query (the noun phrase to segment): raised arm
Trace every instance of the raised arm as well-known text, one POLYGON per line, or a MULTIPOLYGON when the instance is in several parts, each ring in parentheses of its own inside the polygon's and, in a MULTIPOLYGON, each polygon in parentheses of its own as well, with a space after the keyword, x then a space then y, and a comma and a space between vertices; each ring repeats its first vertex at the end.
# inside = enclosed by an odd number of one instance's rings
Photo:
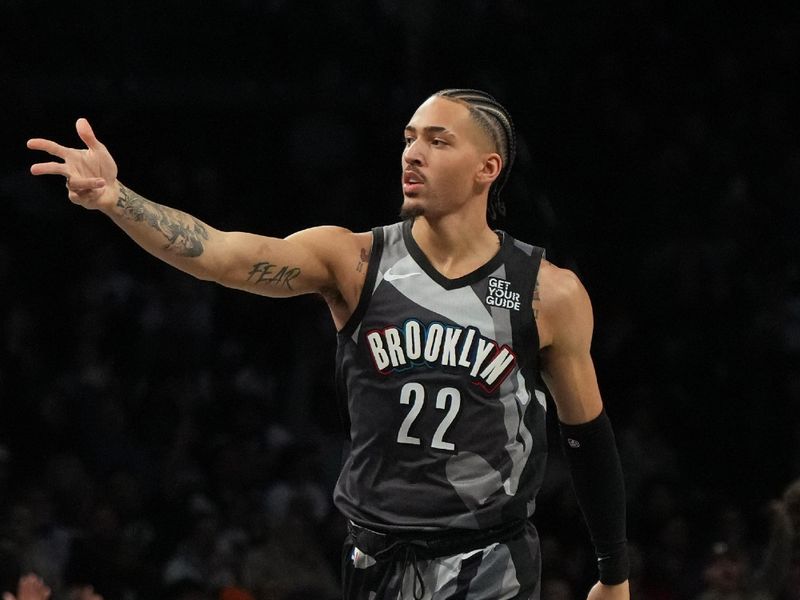
POLYGON ((574 490, 588 527, 597 556, 600 580, 589 593, 588 600, 628 600, 630 596, 627 579, 628 569, 624 483, 618 453, 610 423, 604 409, 590 352, 593 327, 593 315, 588 295, 578 279, 573 273, 545 262, 540 269, 534 308, 542 341, 543 375, 555 402, 561 429, 563 446, 572 478, 574 490))
POLYGON ((117 181, 117 166, 107 148, 98 140, 86 119, 79 119, 76 124, 78 135, 86 145, 85 149, 68 148, 49 140, 36 138, 28 141, 28 148, 47 152, 61 161, 34 164, 30 171, 35 175, 52 174, 65 176, 69 198, 74 204, 104 212, 137 243, 156 257, 196 277, 267 296, 284 297, 313 292, 325 293, 328 298, 341 296, 342 287, 352 287, 344 262, 356 264, 364 247, 369 248, 369 234, 355 234, 342 228, 322 227, 306 230, 283 239, 238 232, 222 232, 186 213, 148 200, 117 181))

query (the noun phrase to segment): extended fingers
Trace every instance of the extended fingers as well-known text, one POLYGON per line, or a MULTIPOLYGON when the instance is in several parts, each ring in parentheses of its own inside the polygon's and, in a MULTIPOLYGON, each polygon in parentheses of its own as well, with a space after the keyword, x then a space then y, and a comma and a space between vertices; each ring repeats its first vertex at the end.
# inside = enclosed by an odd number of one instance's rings
POLYGON ((67 177, 68 175, 68 170, 65 163, 53 162, 48 162, 46 163, 37 163, 32 165, 30 170, 33 175, 43 175, 48 174, 61 175, 67 177))
POLYGON ((30 172, 34 175, 60 175, 65 177, 67 181, 67 187, 72 191, 78 191, 101 188, 106 185, 105 179, 94 177, 82 177, 76 176, 70 173, 69 169, 65 163, 51 162, 46 163, 37 163, 31 166, 30 172))
POLYGON ((93 150, 99 149, 102 145, 96 137, 87 119, 83 118, 79 118, 76 123, 76 129, 78 134, 81 139, 87 146, 89 148, 93 150))
MULTIPOLYGON (((45 151, 52 155, 65 159, 70 151, 74 150, 63 146, 51 140, 40 138, 33 138, 27 141, 28 149, 45 151)), ((103 146, 94 133, 87 119, 83 118, 79 118, 76 123, 76 130, 79 136, 89 149, 96 150, 102 148, 103 146)))
POLYGON ((27 141, 27 148, 34 150, 40 150, 63 159, 66 157, 70 149, 50 140, 39 138, 34 138, 27 141))

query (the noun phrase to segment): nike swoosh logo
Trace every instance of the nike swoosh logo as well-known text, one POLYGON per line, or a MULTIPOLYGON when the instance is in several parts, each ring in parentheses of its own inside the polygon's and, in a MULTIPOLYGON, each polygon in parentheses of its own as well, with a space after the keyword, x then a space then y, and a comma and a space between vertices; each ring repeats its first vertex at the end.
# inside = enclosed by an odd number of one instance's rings
POLYGON ((422 274, 419 272, 415 272, 403 274, 395 274, 391 273, 391 269, 384 274, 384 279, 389 282, 410 277, 422 274))

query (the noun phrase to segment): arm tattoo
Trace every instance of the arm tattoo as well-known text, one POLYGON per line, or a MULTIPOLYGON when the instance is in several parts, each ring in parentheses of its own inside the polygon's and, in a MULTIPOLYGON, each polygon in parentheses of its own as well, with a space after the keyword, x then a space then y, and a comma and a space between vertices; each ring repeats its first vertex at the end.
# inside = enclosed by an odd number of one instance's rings
POLYGON ((539 289, 539 279, 537 273, 537 278, 535 283, 535 287, 533 293, 533 316, 536 321, 538 317, 540 300, 539 289))
POLYGON ((301 271, 298 267, 286 266, 279 266, 276 264, 265 261, 255 263, 248 275, 247 281, 257 284, 265 284, 277 287, 285 287, 293 291, 291 281, 300 275, 301 271))
POLYGON ((135 222, 144 222, 152 228, 161 233, 166 239, 167 243, 164 249, 171 249, 179 255, 189 257, 199 257, 204 251, 203 240, 209 240, 208 233, 204 224, 187 214, 155 203, 148 200, 120 184, 120 192, 117 202, 117 206, 122 209, 125 217, 135 222))
POLYGON ((369 253, 366 248, 361 248, 360 253, 360 257, 359 262, 356 268, 357 272, 362 272, 364 264, 368 263, 369 259, 369 253))

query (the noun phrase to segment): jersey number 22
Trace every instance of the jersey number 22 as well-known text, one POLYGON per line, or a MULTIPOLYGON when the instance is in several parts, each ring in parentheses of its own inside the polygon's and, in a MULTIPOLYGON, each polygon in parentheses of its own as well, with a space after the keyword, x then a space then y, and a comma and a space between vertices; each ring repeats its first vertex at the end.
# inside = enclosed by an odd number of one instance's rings
MULTIPOLYGON (((440 450, 455 451, 455 444, 445 441, 444 436, 458 414, 461 403, 461 396, 458 388, 446 387, 439 390, 434 404, 438 410, 448 410, 434 433, 431 443, 431 447, 440 450)), ((420 383, 410 382, 401 387, 400 404, 412 406, 402 423, 397 436, 397 443, 415 445, 421 445, 421 438, 410 435, 410 429, 422 410, 425 400, 425 389, 420 383)))

